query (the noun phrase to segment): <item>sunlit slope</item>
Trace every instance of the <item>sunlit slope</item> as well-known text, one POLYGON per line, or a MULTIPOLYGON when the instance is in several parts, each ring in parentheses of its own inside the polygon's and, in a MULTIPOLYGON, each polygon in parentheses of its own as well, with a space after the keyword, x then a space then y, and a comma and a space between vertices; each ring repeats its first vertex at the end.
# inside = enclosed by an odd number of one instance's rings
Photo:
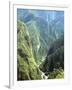
POLYGON ((32 51, 32 46, 28 31, 27 32, 27 28, 25 24, 20 21, 18 21, 17 24, 17 79, 20 80, 30 80, 41 79, 41 75, 40 71, 35 62, 32 51))

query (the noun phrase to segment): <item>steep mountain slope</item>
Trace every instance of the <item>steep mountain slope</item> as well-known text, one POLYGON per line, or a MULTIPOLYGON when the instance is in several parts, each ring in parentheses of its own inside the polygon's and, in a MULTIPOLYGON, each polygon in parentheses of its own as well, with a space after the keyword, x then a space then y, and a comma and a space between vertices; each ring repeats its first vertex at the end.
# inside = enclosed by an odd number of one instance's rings
POLYGON ((35 61, 32 50, 32 46, 29 34, 27 30, 27 28, 25 24, 20 21, 18 21, 17 24, 17 80, 36 80, 34 79, 38 80, 36 79, 41 79, 41 73, 35 61))
POLYGON ((49 11, 41 10, 30 10, 22 9, 18 9, 17 14, 18 12, 17 16, 18 20, 20 20, 24 22, 25 22, 25 23, 27 26, 28 30, 31 40, 33 53, 36 63, 38 63, 38 64, 42 62, 45 58, 47 54, 49 48, 51 44, 55 41, 57 40, 55 39, 59 39, 64 32, 64 13, 63 11, 59 12, 61 11, 53 11, 47 10, 49 11))
POLYGON ((48 53, 44 62, 40 65, 40 69, 44 72, 45 72, 46 76, 47 75, 51 72, 55 72, 53 71, 57 69, 58 71, 60 68, 64 70, 64 40, 63 35, 61 38, 56 40, 50 47, 48 51, 48 53))
POLYGON ((42 24, 40 22, 35 22, 38 21, 36 19, 34 20, 29 21, 28 23, 26 24, 28 28, 28 30, 31 38, 31 41, 32 41, 32 47, 33 49, 32 50, 33 50, 34 57, 36 60, 39 60, 35 62, 40 63, 42 59, 43 56, 45 56, 46 53, 46 50, 47 50, 48 46, 47 46, 47 38, 48 36, 46 32, 45 33, 43 28, 44 23, 42 24), (37 23, 39 23, 37 24, 37 23), (39 24, 39 25, 38 25, 39 24), (41 25, 40 24, 41 24, 41 25), (43 31, 42 30, 43 30, 43 31), (42 31, 42 32, 41 31, 42 31), (44 37, 45 36, 45 37, 44 37), (46 40, 45 39, 46 39, 46 40))

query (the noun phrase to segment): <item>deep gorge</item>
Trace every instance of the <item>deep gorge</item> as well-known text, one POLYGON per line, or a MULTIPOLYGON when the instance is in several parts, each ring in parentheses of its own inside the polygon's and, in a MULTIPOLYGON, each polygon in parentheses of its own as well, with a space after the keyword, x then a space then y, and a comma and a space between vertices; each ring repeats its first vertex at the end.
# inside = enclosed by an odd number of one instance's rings
POLYGON ((29 10, 18 9, 17 14, 18 15, 17 18, 17 80, 31 80, 54 79, 63 79, 64 77, 64 25, 64 19, 63 12, 61 11, 50 11, 49 10, 47 14, 46 12, 48 11, 41 11, 40 12, 36 10, 36 11, 29 12, 29 10), (54 12, 54 17, 52 18, 50 18, 52 14, 52 12, 54 12))

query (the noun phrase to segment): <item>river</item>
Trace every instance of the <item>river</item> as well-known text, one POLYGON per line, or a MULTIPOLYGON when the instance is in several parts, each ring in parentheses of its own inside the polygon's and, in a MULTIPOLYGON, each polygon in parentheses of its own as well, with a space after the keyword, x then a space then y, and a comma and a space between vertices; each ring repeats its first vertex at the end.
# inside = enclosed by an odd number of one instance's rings
POLYGON ((45 80, 49 79, 48 78, 48 76, 46 76, 44 72, 41 71, 42 75, 41 73, 41 78, 45 80))

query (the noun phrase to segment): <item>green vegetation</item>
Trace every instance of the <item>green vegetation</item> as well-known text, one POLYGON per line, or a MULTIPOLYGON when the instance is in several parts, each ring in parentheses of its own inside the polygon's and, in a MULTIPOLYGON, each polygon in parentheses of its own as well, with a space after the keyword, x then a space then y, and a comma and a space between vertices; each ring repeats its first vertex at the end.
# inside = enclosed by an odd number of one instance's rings
POLYGON ((41 79, 41 74, 39 69, 36 64, 33 56, 31 43, 30 40, 29 35, 27 31, 26 25, 23 23, 19 21, 18 20, 17 27, 18 27, 17 30, 17 76, 18 74, 17 79, 20 80, 30 80, 41 79))
POLYGON ((52 72, 50 72, 48 76, 49 76, 48 79, 64 79, 64 73, 63 69, 57 69, 52 72))
POLYGON ((49 75, 50 80, 51 78, 59 78, 59 75, 60 77, 63 77, 63 74, 62 73, 59 73, 59 71, 62 72, 64 71, 64 47, 63 47, 63 36, 52 44, 50 47, 48 51, 48 53, 47 56, 44 62, 39 67, 41 71, 42 70, 46 75, 49 75), (59 70, 60 69, 60 66, 62 68, 63 71, 59 70), (54 68, 56 71, 54 71, 54 68), (59 70, 59 71, 58 71, 59 70))

